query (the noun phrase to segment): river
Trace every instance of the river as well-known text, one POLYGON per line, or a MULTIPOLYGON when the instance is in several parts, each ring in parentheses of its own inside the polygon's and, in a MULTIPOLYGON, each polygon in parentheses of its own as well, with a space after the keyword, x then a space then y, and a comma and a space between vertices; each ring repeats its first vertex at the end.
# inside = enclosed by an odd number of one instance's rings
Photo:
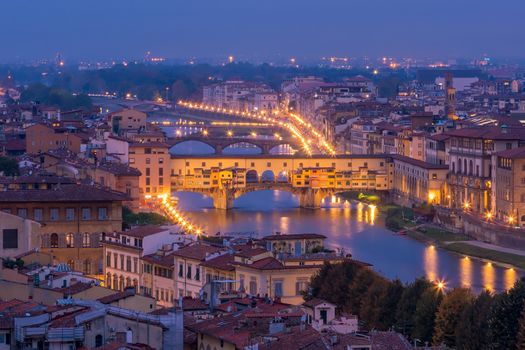
MULTIPOLYGON (((520 276, 522 272, 453 253, 412 239, 406 236, 397 235, 384 227, 383 218, 377 216, 373 209, 362 203, 341 203, 341 198, 326 198, 322 209, 316 210, 299 209, 298 199, 288 192, 266 190, 247 194, 234 202, 234 209, 227 211, 214 209, 210 198, 197 193, 183 192, 174 194, 179 200, 179 208, 188 214, 190 219, 201 227, 209 234, 222 233, 250 233, 258 237, 278 232, 287 233, 319 233, 327 236, 327 247, 333 249, 343 249, 347 253, 351 253, 354 258, 372 264, 376 271, 389 278, 398 278, 404 282, 409 282, 418 277, 426 277, 433 281, 444 281, 448 289, 463 285, 479 292, 484 289, 500 292, 511 287, 520 276)), ((189 141, 176 146, 170 151, 174 154, 202 154, 211 153, 211 147, 198 142, 189 141)), ((223 152, 233 154, 252 154, 258 152, 252 148, 243 150, 236 147, 223 152)))

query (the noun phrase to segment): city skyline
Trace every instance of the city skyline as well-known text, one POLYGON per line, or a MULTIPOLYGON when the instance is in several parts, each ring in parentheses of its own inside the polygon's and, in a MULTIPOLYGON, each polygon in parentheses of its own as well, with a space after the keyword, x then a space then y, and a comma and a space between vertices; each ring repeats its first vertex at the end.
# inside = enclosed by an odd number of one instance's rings
POLYGON ((248 60, 287 59, 291 57, 307 60, 323 56, 376 57, 384 56, 446 59, 486 55, 502 58, 524 58, 525 54, 518 44, 525 39, 525 33, 519 29, 520 16, 525 10, 525 5, 517 0, 512 0, 496 7, 489 3, 482 3, 469 0, 458 3, 450 0, 421 2, 410 0, 395 2, 380 0, 364 2, 348 2, 336 0, 322 6, 314 1, 290 1, 278 4, 273 1, 254 4, 242 1, 188 3, 157 1, 154 6, 136 1, 103 3, 99 1, 87 3, 72 3, 61 0, 56 2, 24 3, 14 2, 3 4, 4 10, 0 18, 0 29, 4 34, 0 61, 5 62, 51 58, 59 52, 70 60, 83 60, 131 58, 143 57, 145 52, 150 51, 156 55, 171 58, 217 58, 231 55, 248 60))

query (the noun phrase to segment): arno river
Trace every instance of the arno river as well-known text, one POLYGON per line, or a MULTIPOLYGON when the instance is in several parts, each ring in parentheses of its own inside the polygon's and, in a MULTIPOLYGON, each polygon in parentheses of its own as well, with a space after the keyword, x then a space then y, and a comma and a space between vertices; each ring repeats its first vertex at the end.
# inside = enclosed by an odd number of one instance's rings
MULTIPOLYGON (((203 228, 207 234, 230 234, 251 235, 258 237, 278 232, 285 233, 320 233, 328 237, 326 244, 328 248, 337 250, 342 249, 356 259, 372 264, 374 269, 388 278, 398 278, 406 283, 423 276, 433 281, 444 280, 448 289, 458 286, 467 286, 476 291, 487 289, 500 292, 511 287, 522 272, 458 255, 412 239, 406 236, 397 235, 384 227, 382 218, 377 216, 374 210, 361 203, 342 203, 339 198, 326 198, 322 209, 316 210, 300 209, 298 201, 291 193, 280 191, 260 191, 247 194, 234 202, 235 208, 229 211, 217 210, 213 208, 211 199, 201 194, 187 192, 173 193, 179 200, 179 208, 187 213, 191 220, 203 228)), ((205 150, 207 146, 188 143, 173 147, 172 154, 195 154, 205 150)), ((253 149, 245 150, 235 149, 230 153, 253 153, 253 149)))
POLYGON ((408 282, 419 276, 425 276, 432 280, 442 279, 446 281, 448 287, 463 285, 478 291, 484 288, 500 291, 511 286, 519 275, 516 271, 460 256, 416 241, 406 236, 395 235, 384 227, 380 217, 372 217, 370 208, 362 204, 346 205, 342 203, 337 204, 326 203, 326 207, 315 211, 298 208, 298 201, 291 193, 278 191, 262 191, 248 194, 235 201, 235 209, 227 211, 213 209, 211 200, 200 194, 184 192, 175 194, 179 199, 179 207, 185 211, 193 221, 202 226, 208 234, 224 234, 233 233, 247 236, 251 234, 259 237, 279 231, 283 233, 301 233, 312 232, 324 234, 328 237, 327 246, 332 249, 344 249, 344 253, 350 253, 356 259, 373 264, 375 270, 390 278, 399 278, 403 281, 408 282))

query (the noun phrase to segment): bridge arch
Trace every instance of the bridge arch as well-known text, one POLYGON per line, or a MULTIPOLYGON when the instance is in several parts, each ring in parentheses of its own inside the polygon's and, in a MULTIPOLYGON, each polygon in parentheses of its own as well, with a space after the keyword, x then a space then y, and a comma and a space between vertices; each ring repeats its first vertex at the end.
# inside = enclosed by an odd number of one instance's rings
POLYGON ((266 183, 271 183, 275 182, 276 178, 275 173, 271 170, 267 169, 269 170, 265 170, 261 175, 261 182, 266 183))
POLYGON ((262 154, 263 152, 263 148, 259 145, 255 143, 243 141, 235 141, 237 142, 226 143, 222 145, 222 152, 225 154, 235 154, 236 152, 235 153, 236 146, 242 146, 242 154, 262 154))
POLYGON ((171 143, 171 146, 169 152, 172 154, 201 155, 213 154, 217 153, 216 146, 203 140, 195 139, 182 139, 171 143))
POLYGON ((276 181, 278 183, 290 183, 291 181, 291 174, 290 172, 286 170, 282 170, 277 174, 276 181))
POLYGON ((276 155, 292 155, 297 152, 297 149, 294 149, 292 144, 287 142, 285 143, 280 143, 272 146, 269 150, 269 154, 276 155))
POLYGON ((259 181, 259 175, 257 171, 258 170, 253 169, 246 171, 246 183, 258 183, 259 181))

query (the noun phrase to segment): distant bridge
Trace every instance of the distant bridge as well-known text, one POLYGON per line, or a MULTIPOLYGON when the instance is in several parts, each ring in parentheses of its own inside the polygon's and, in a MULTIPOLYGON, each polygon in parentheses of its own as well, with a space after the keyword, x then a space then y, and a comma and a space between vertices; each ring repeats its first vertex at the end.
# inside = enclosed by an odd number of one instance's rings
POLYGON ((236 156, 213 155, 209 156, 172 156, 171 161, 172 174, 171 187, 172 192, 185 191, 201 193, 212 197, 215 209, 232 209, 234 200, 247 193, 262 190, 280 190, 290 192, 299 197, 301 207, 314 209, 319 208, 323 199, 336 193, 355 190, 364 191, 387 191, 392 188, 393 178, 393 159, 387 155, 376 156, 372 155, 352 155, 331 157, 327 156, 301 157, 293 156, 261 155, 252 156, 242 155, 236 156))
POLYGON ((261 154, 265 155, 269 155, 272 149, 279 146, 289 145, 296 150, 300 150, 299 142, 293 138, 283 138, 283 137, 272 139, 265 139, 250 137, 230 137, 226 138, 222 137, 214 137, 212 136, 208 137, 201 134, 193 134, 187 136, 172 138, 168 139, 167 143, 172 147, 185 142, 192 141, 197 141, 208 145, 214 149, 216 155, 222 155, 225 148, 235 145, 246 144, 255 146, 261 150, 261 154))

